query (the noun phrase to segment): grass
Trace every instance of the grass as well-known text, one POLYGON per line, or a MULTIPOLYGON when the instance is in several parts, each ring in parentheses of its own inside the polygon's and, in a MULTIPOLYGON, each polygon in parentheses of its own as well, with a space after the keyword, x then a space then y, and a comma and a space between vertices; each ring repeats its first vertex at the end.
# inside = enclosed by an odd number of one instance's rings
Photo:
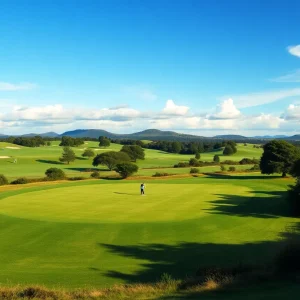
MULTIPOLYGON (((9 157, 7 158, 0 158, 0 173, 3 173, 9 180, 13 180, 19 177, 25 176, 31 178, 43 177, 46 170, 51 167, 55 167, 63 169, 69 177, 80 176, 89 177, 91 172, 84 172, 88 169, 95 169, 92 165, 92 159, 81 158, 84 148, 92 148, 97 154, 106 151, 119 151, 122 145, 113 144, 108 148, 98 148, 98 142, 87 142, 83 145, 79 147, 73 148, 77 156, 77 160, 69 165, 61 163, 59 160, 62 152, 62 148, 58 146, 60 142, 52 142, 51 146, 40 147, 36 148, 20 147, 16 145, 7 143, 0 142, 0 157, 9 157), (14 158, 17 158, 17 164, 13 164, 14 158), (20 149, 10 149, 16 147, 20 149)), ((145 152, 146 159, 137 162, 140 168, 138 175, 145 176, 152 176, 156 171, 148 171, 147 168, 171 168, 180 161, 187 161, 195 155, 189 155, 173 154, 155 150, 146 149, 145 152)), ((201 160, 206 161, 212 161, 215 154, 221 155, 221 161, 227 159, 238 161, 245 157, 250 158, 260 158, 263 149, 253 148, 252 145, 245 146, 238 144, 238 151, 235 155, 227 157, 222 157, 222 151, 216 151, 201 154, 201 160)), ((108 171, 103 165, 98 168, 103 176, 110 176, 116 173, 108 171)), ((167 173, 189 173, 189 169, 176 169, 167 173)), ((208 167, 202 169, 205 172, 217 170, 217 167, 208 167)), ((252 166, 243 166, 240 168, 248 168, 252 166)))
POLYGON ((146 181, 146 196, 139 196, 139 182, 131 181, 115 181, 97 180, 31 185, 23 189, 1 188, 0 203, 0 265, 1 269, 0 280, 1 284, 40 284, 50 287, 78 288, 107 287, 116 284, 153 282, 160 278, 163 273, 168 273, 175 279, 195 274, 199 267, 212 265, 229 266, 241 260, 246 263, 257 262, 264 262, 277 252, 279 246, 278 242, 286 228, 297 223, 297 219, 290 218, 284 198, 286 189, 291 180, 268 177, 236 176, 222 178, 211 176, 205 176, 194 178, 146 181))

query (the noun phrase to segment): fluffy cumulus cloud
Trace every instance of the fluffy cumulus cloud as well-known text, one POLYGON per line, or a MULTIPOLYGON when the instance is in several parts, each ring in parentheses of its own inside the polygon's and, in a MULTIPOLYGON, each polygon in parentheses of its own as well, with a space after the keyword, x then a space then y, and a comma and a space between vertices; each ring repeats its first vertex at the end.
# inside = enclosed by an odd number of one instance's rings
POLYGON ((29 90, 33 89, 37 87, 37 85, 32 83, 21 83, 17 84, 5 82, 0 82, 0 91, 14 91, 25 90, 29 90))
POLYGON ((300 57, 300 45, 296 45, 294 46, 290 46, 287 48, 289 53, 292 55, 297 56, 295 57, 300 57))
POLYGON ((297 105, 291 104, 286 110, 283 114, 282 117, 283 118, 286 120, 293 120, 300 121, 300 105, 297 105))
POLYGON ((228 99, 223 101, 218 105, 216 109, 216 113, 208 116, 209 119, 214 119, 216 120, 221 119, 219 120, 225 119, 223 120, 230 119, 235 119, 240 117, 241 115, 241 113, 235 106, 232 99, 230 98, 228 99))
POLYGON ((215 114, 199 115, 189 112, 189 107, 176 105, 173 100, 168 100, 165 106, 161 111, 151 112, 144 112, 123 105, 118 107, 94 109, 90 109, 78 107, 72 109, 58 104, 54 105, 29 107, 13 106, 8 109, 0 111, 0 133, 9 134, 17 134, 21 133, 55 131, 59 133, 69 130, 81 128, 88 128, 103 129, 119 133, 132 132, 149 128, 155 128, 165 130, 172 130, 188 132, 196 132, 201 135, 210 131, 214 132, 218 131, 232 133, 259 131, 264 135, 266 130, 276 132, 286 132, 294 130, 300 130, 299 119, 300 121, 300 105, 290 105, 281 116, 270 114, 247 115, 240 112, 236 107, 232 99, 227 99, 219 104, 215 109, 215 114))
POLYGON ((175 104, 173 100, 167 100, 166 104, 163 110, 163 114, 170 115, 178 116, 182 116, 187 114, 189 110, 189 107, 185 106, 180 106, 175 104))

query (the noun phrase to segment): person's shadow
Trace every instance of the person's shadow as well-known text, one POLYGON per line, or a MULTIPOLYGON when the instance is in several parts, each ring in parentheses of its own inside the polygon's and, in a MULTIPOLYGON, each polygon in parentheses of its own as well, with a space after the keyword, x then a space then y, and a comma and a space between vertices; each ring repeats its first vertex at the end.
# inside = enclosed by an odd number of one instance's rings
POLYGON ((126 195, 138 195, 138 193, 124 193, 118 192, 114 192, 115 194, 126 195))

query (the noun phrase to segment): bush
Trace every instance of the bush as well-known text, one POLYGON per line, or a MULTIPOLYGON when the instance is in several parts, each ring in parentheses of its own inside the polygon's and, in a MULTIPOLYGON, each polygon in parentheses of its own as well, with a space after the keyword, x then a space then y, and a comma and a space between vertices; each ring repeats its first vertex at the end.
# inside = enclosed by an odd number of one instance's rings
POLYGON ((30 182, 30 180, 25 177, 20 177, 22 178, 19 178, 11 182, 11 184, 26 184, 30 182))
POLYGON ((240 163, 236 161, 230 160, 224 160, 226 161, 222 161, 221 164, 232 165, 239 165, 240 163))
POLYGON ((260 169, 260 168, 259 164, 255 164, 252 168, 248 169, 251 171, 259 171, 260 169))
POLYGON ((247 164, 259 164, 259 160, 257 159, 252 158, 254 159, 244 158, 238 163, 242 165, 247 164))
POLYGON ((220 168, 221 171, 224 172, 226 171, 226 167, 223 165, 221 165, 220 168))
POLYGON ((179 162, 179 163, 174 165, 174 168, 180 168, 189 167, 189 163, 187 162, 179 162))
POLYGON ((87 177, 79 176, 75 176, 73 177, 69 177, 68 180, 72 181, 85 180, 86 178, 87 177))
POLYGON ((134 173, 136 173, 138 170, 138 166, 135 164, 128 162, 124 162, 116 165, 115 171, 121 175, 123 177, 121 178, 126 178, 134 173))
POLYGON ((65 178, 65 175, 64 171, 58 168, 50 168, 46 170, 45 174, 48 180, 60 180, 65 178))
POLYGON ((151 176, 154 177, 159 177, 168 176, 172 174, 161 172, 157 172, 151 176))
POLYGON ((232 166, 230 166, 228 170, 228 171, 232 172, 236 171, 236 168, 232 166))
POLYGON ((95 178, 100 178, 100 172, 99 171, 95 171, 91 173, 90 177, 95 178))
POLYGON ((7 179, 4 175, 0 174, 0 185, 7 185, 8 184, 8 180, 7 179))
POLYGON ((199 152, 196 152, 195 157, 198 161, 199 160, 201 156, 199 152))
POLYGON ((220 161, 220 159, 219 155, 214 155, 213 161, 217 163, 221 162, 220 161))
POLYGON ((201 171, 197 168, 191 168, 190 170, 190 174, 196 174, 200 172, 201 171))
POLYGON ((192 166, 199 166, 199 163, 197 159, 195 158, 191 158, 189 161, 189 165, 192 166))

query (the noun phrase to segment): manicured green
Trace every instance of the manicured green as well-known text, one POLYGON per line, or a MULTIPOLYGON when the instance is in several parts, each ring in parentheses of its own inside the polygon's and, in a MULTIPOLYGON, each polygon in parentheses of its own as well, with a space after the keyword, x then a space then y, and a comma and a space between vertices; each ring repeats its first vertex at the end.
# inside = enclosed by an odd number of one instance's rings
POLYGON ((183 278, 187 275, 194 275, 199 266, 217 265, 221 266, 234 265, 239 262, 250 263, 260 263, 268 261, 277 253, 280 239, 284 239, 287 228, 296 224, 297 219, 289 217, 288 209, 284 198, 287 187, 293 180, 274 177, 263 177, 256 174, 239 176, 235 175, 225 177, 213 176, 204 176, 193 178, 165 180, 146 180, 146 196, 139 195, 140 181, 123 180, 96 180, 32 186, 26 186, 17 190, 1 187, 0 200, 0 284, 40 284, 70 288, 92 286, 102 287, 123 282, 127 283, 155 281, 164 273, 168 273, 175 278, 183 278))

